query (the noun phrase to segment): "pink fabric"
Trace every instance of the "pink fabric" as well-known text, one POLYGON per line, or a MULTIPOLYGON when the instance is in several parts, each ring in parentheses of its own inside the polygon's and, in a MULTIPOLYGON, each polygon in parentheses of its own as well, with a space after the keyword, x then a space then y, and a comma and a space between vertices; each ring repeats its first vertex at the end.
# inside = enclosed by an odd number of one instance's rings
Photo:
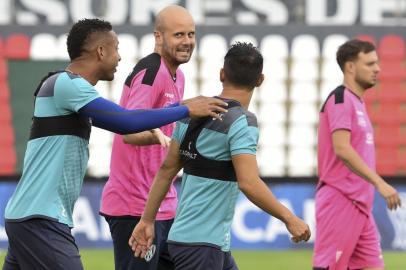
POLYGON ((369 267, 379 268, 384 266, 380 244, 380 237, 374 219, 372 215, 365 215, 352 201, 347 198, 339 191, 333 187, 325 185, 316 193, 316 221, 317 226, 314 249, 313 262, 313 266, 333 270, 362 269, 369 267))
MULTIPOLYGON (((161 165, 166 155, 167 150, 159 145, 143 146, 135 146, 124 143, 121 135, 115 135, 113 142, 110 170, 110 176, 103 190, 100 213, 111 216, 141 216, 145 206, 149 191, 156 173, 161 165)), ((152 86, 141 83, 146 70, 141 71, 134 77, 130 88, 124 85, 120 103, 123 107, 130 109, 155 108, 160 108, 179 101, 183 98, 184 86, 184 76, 180 69, 177 70, 176 79, 175 83, 162 59, 161 64, 152 86)), ((174 218, 177 204, 177 195, 174 186, 172 185, 158 212, 157 217, 158 220, 165 220, 174 218)), ((174 127, 174 123, 160 128, 164 134, 171 137, 174 127)))
POLYGON ((355 201, 360 210, 368 215, 371 213, 374 197, 374 187, 368 182, 351 171, 335 154, 332 143, 332 133, 337 130, 344 129, 351 131, 351 145, 369 167, 375 171, 375 151, 372 126, 366 111, 365 104, 362 100, 349 90, 345 89, 343 103, 335 103, 335 96, 333 95, 326 101, 324 112, 320 112, 320 121, 318 133, 318 168, 320 181, 319 185, 326 184, 334 187, 345 195, 350 200, 355 201))

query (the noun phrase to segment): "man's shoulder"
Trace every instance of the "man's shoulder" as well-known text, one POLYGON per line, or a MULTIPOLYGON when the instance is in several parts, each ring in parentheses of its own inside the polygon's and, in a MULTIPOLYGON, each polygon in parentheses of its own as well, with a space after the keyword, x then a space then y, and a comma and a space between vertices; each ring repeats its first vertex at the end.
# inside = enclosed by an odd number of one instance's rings
POLYGON ((135 77, 141 72, 145 71, 141 83, 144 84, 152 86, 158 73, 160 69, 161 63, 161 57, 158 53, 153 53, 141 59, 134 67, 132 71, 127 78, 124 84, 130 87, 134 78, 135 77))
POLYGON ((54 75, 48 79, 52 79, 54 78, 58 81, 58 85, 66 87, 78 86, 88 86, 93 87, 89 82, 78 74, 76 74, 69 72, 63 72, 54 75))
POLYGON ((321 109, 322 114, 324 112, 325 112, 326 107, 329 106, 333 105, 342 104, 346 101, 348 101, 348 98, 345 98, 346 95, 345 86, 341 85, 337 87, 332 91, 330 93, 325 100, 325 101, 321 109))
POLYGON ((230 125, 237 121, 237 120, 241 119, 241 120, 245 119, 246 121, 247 126, 258 127, 257 120, 257 118, 255 114, 239 106, 240 107, 234 107, 229 109, 227 114, 227 118, 229 118, 231 123, 230 124, 230 125))
POLYGON ((221 120, 215 119, 211 120, 206 127, 211 130, 226 134, 229 132, 231 127, 237 125, 243 128, 248 126, 253 127, 257 127, 257 120, 256 115, 252 113, 239 106, 235 107, 229 108, 227 113, 220 114, 221 120))
POLYGON ((148 68, 152 68, 158 66, 158 68, 161 64, 161 56, 157 53, 152 53, 140 59, 136 64, 134 68, 141 68, 143 69, 148 68))

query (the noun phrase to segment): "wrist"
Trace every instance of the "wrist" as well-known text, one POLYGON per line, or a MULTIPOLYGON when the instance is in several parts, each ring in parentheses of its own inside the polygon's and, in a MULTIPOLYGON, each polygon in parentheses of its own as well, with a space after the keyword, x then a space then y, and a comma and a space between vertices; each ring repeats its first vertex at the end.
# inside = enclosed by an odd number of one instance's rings
POLYGON ((155 220, 153 218, 142 215, 141 217, 141 221, 147 224, 154 224, 155 220))
POLYGON ((291 223, 295 216, 294 216, 288 209, 285 214, 284 212, 281 216, 281 221, 286 224, 287 224, 291 223))
POLYGON ((185 105, 186 104, 182 104, 178 107, 181 107, 183 109, 186 116, 187 117, 191 116, 190 115, 190 110, 189 106, 185 105))
POLYGON ((371 177, 371 181, 370 181, 375 188, 379 188, 379 186, 380 186, 384 183, 386 182, 378 175, 374 175, 376 176, 371 177))

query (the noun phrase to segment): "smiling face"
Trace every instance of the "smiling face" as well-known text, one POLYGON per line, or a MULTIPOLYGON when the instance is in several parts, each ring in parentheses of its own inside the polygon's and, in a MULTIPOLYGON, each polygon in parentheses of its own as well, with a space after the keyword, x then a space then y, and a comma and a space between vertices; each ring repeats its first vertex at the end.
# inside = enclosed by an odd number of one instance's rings
POLYGON ((377 76, 380 70, 378 63, 378 57, 376 51, 372 51, 368 53, 359 52, 358 57, 353 61, 353 71, 354 81, 364 89, 368 89, 372 87, 376 84, 377 80, 377 76))
POLYGON ((113 31, 109 31, 106 35, 98 49, 99 56, 101 61, 100 74, 100 80, 104 80, 111 81, 114 79, 114 74, 116 70, 118 64, 121 59, 120 55, 118 51, 118 39, 116 33, 113 31))
POLYGON ((195 45, 195 25, 193 20, 189 13, 184 8, 178 7, 172 7, 162 11, 158 16, 156 29, 154 33, 155 37, 156 47, 161 55, 171 67, 176 67, 189 61, 192 55, 195 45))

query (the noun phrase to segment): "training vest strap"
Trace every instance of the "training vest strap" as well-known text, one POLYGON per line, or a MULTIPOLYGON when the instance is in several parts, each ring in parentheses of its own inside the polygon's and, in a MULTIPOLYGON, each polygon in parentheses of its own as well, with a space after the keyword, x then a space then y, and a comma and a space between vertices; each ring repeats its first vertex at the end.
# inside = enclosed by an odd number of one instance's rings
POLYGON ((91 125, 89 118, 81 116, 75 113, 69 115, 46 117, 33 117, 32 121, 33 120, 30 133, 30 140, 39 138, 43 137, 59 135, 70 135, 79 137, 84 139, 89 140, 90 137, 91 125))
MULTIPOLYGON (((191 120, 179 150, 181 162, 185 173, 196 176, 201 177, 226 181, 237 181, 235 171, 231 160, 226 161, 209 159, 201 155, 196 148, 196 142, 199 135, 208 122, 213 120, 210 116, 205 118, 195 119, 191 120)), ((237 101, 227 101, 229 109, 233 107, 242 106, 237 101)))

